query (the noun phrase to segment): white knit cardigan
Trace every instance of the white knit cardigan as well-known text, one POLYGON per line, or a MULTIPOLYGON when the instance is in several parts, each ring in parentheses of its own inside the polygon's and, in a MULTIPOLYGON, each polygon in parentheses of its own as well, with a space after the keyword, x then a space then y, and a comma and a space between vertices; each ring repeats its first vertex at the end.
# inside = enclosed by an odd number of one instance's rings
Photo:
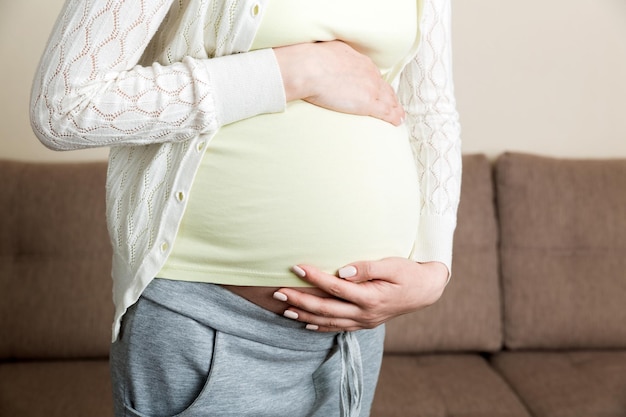
MULTIPOLYGON (((122 315, 138 298, 163 265, 174 241, 194 176, 209 142, 220 126, 258 114, 284 111, 285 97, 280 71, 272 49, 248 52, 269 0, 68 0, 55 25, 34 80, 31 101, 31 122, 38 139, 55 151, 95 147, 111 147, 106 192, 108 226, 113 248, 113 297, 116 308, 113 326, 113 341, 118 337, 122 315)), ((459 127, 453 91, 450 44, 450 0, 425 0, 421 22, 421 43, 417 53, 394 82, 400 99, 406 110, 422 193, 421 219, 413 258, 417 261, 441 261, 450 268, 452 241, 459 195, 461 164, 459 127)))

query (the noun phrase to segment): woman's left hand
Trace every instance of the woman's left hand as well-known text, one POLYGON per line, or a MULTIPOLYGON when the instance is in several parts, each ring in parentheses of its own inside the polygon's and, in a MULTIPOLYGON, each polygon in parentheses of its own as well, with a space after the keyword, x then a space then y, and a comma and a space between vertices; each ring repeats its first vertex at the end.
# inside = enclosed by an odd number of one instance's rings
POLYGON ((328 298, 303 292, 293 288, 281 288, 274 297, 290 304, 284 316, 306 323, 308 329, 320 331, 350 331, 373 328, 394 317, 424 308, 436 302, 442 294, 447 282, 448 270, 446 266, 438 262, 418 263, 407 259, 394 257, 375 261, 355 262, 338 270, 337 275, 328 274, 312 266, 300 265, 293 268, 294 273, 311 284, 328 293, 328 298))

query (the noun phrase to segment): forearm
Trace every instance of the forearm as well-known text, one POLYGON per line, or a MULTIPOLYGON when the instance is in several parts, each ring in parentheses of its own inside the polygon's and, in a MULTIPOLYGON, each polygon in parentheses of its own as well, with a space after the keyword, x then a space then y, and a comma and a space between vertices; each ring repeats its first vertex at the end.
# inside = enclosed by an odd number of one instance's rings
POLYGON ((422 39, 417 55, 402 74, 399 89, 399 96, 407 113, 407 122, 419 176, 422 201, 420 216, 420 226, 412 259, 420 261, 440 261, 450 268, 452 252, 452 240, 456 222, 456 211, 459 203, 462 164, 460 131, 453 84, 450 33, 450 0, 429 0, 425 2, 422 29, 422 39))
POLYGON ((42 142, 53 149, 64 150, 98 146, 141 145, 160 142, 185 140, 199 134, 215 131, 219 126, 261 113, 284 110, 285 100, 279 66, 271 49, 213 59, 185 57, 169 64, 137 65, 168 11, 173 0, 144 4, 127 0, 117 0, 105 4, 77 1, 69 2, 59 18, 43 56, 33 84, 31 100, 31 121, 35 132, 42 142))

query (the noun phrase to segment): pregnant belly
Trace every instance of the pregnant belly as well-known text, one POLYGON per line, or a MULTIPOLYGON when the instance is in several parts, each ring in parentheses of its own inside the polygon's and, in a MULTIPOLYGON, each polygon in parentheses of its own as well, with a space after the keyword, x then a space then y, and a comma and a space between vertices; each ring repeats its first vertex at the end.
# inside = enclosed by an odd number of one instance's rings
POLYGON ((336 113, 299 101, 288 104, 287 112, 260 116, 224 127, 212 140, 196 177, 170 262, 200 271, 211 282, 239 285, 271 286, 276 285, 304 285, 288 269, 293 265, 306 262, 331 272, 349 262, 393 256, 408 257, 412 249, 417 229, 419 204, 418 181, 406 130, 373 118, 336 113))

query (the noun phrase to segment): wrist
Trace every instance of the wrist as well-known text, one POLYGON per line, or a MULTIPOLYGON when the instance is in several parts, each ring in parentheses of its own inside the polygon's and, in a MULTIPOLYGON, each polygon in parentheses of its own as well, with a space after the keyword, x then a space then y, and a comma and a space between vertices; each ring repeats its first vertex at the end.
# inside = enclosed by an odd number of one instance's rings
POLYGON ((436 261, 432 261, 428 262, 418 262, 418 264, 427 270, 426 276, 428 277, 430 291, 434 296, 434 300, 437 301, 443 293, 450 279, 450 272, 448 268, 444 263, 436 261))
POLYGON ((307 61, 311 54, 311 45, 306 43, 274 48, 274 51, 282 77, 286 100, 287 102, 300 99, 303 99, 312 95, 310 90, 314 84, 310 80, 310 70, 311 66, 307 61))

